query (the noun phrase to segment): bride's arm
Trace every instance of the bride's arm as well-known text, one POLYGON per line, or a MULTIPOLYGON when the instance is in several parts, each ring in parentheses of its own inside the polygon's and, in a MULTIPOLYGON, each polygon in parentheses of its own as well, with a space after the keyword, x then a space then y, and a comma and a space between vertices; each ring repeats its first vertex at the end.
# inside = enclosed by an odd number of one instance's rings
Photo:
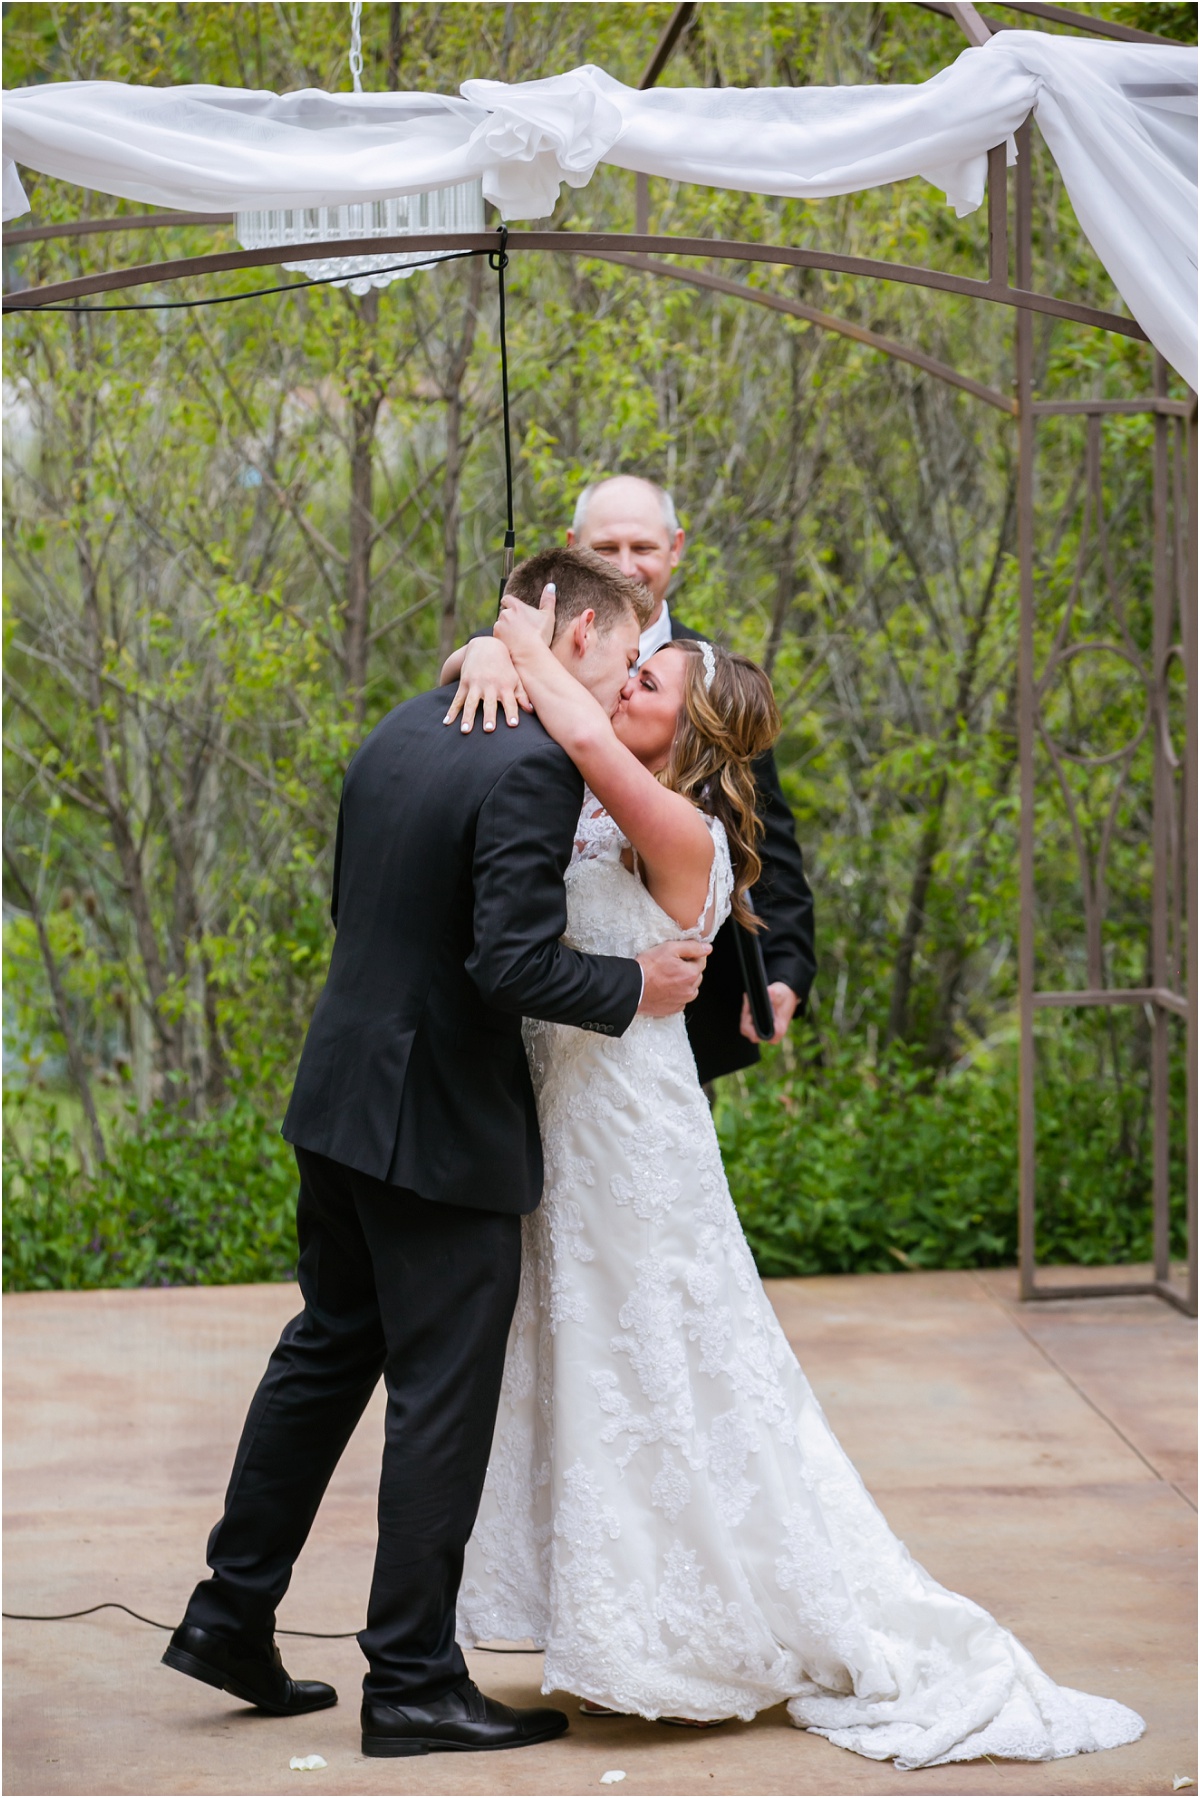
POLYGON ((508 647, 516 669, 541 723, 572 759, 593 792, 638 853, 652 897, 684 930, 694 927, 705 904, 714 851, 712 837, 698 810, 688 800, 664 787, 618 739, 602 706, 559 662, 536 631, 519 614, 506 608, 495 625, 495 635, 508 647))

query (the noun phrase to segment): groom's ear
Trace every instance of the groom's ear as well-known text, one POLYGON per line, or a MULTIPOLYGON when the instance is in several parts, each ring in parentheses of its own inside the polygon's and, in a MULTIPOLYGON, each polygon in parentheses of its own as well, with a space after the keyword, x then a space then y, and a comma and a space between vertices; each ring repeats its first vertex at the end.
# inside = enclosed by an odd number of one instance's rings
POLYGON ((586 654, 596 615, 594 609, 587 608, 571 621, 566 634, 573 653, 578 659, 583 659, 586 654))

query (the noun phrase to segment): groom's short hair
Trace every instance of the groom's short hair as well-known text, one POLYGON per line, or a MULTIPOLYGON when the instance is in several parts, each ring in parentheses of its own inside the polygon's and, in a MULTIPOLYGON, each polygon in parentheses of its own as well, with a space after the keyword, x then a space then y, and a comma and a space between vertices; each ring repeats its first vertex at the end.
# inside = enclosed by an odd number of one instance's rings
POLYGON ((642 629, 647 624, 655 602, 649 589, 592 551, 556 546, 529 557, 515 567, 506 584, 506 591, 525 603, 537 607, 546 584, 553 583, 557 590, 555 637, 587 609, 593 610, 597 628, 604 635, 631 611, 642 629))

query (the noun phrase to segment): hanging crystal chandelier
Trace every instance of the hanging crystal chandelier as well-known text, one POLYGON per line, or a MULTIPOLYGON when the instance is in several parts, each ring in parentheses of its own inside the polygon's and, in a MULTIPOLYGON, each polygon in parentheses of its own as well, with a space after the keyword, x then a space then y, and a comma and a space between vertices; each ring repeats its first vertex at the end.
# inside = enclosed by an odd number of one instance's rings
MULTIPOLYGON (((250 250, 277 246, 422 233, 484 231, 482 181, 476 180, 409 196, 341 206, 243 211, 236 215, 236 235, 243 248, 250 250)), ((376 255, 286 261, 282 266, 316 280, 336 279, 358 295, 411 275, 418 268, 457 253, 424 250, 407 254, 393 251, 376 255)), ((352 0, 350 64, 354 93, 362 93, 361 0, 352 0)))

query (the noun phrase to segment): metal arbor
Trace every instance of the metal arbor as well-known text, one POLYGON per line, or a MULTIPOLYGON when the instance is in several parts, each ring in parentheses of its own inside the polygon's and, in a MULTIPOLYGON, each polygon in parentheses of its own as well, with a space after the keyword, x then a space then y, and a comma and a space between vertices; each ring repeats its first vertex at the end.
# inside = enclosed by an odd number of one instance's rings
MULTIPOLYGON (((1038 399, 1034 393, 1034 313, 1145 341, 1145 332, 1129 317, 1045 295, 1033 289, 1031 131, 1028 119, 1020 130, 1010 255, 1008 175, 1003 145, 988 154, 988 276, 972 279, 923 267, 774 245, 653 234, 649 228, 649 181, 636 176, 636 233, 508 231, 507 250, 605 258, 649 276, 683 282, 796 317, 909 363, 1015 419, 1017 432, 1020 605, 1018 661, 1019 873, 1019 1294, 1027 1300, 1152 1293, 1194 1317, 1197 1313, 1197 1010, 1195 936, 1197 921, 1196 397, 1168 398, 1166 363, 1156 355, 1154 393, 1133 399, 1038 399), (1036 1274, 1036 1014, 1043 1009, 1144 1007, 1151 1029, 1153 1272, 1149 1280, 1039 1285, 1036 1274), (1015 315, 1015 394, 1011 397, 914 348, 787 298, 702 270, 680 268, 658 258, 673 255, 826 270, 869 280, 894 281, 1010 307, 1015 315), (1037 659, 1036 470, 1040 422, 1072 416, 1086 419, 1085 467, 1082 506, 1079 561, 1065 613, 1043 662, 1037 659), (1152 640, 1148 655, 1130 634, 1105 517, 1102 471, 1106 419, 1132 415, 1152 417, 1152 640), (1118 806, 1140 747, 1151 753, 1152 869, 1147 985, 1112 987, 1105 976, 1106 876, 1118 806), (1083 894, 1086 981, 1067 990, 1040 990, 1037 980, 1036 763, 1041 746, 1068 814, 1083 894), (1140 728, 1118 749, 1097 754, 1064 741, 1053 717, 1053 685, 1083 655, 1116 657, 1145 694, 1140 728), (1183 1290, 1170 1278, 1170 1031, 1173 1018, 1186 1022, 1187 1276, 1183 1290), (1087 551, 1094 544, 1107 595, 1103 636, 1074 636, 1087 551), (1111 769, 1112 791, 1097 834, 1089 834, 1071 770, 1111 769), (1185 721, 1182 744, 1171 736, 1172 676, 1181 682, 1185 721)), ((287 245, 148 263, 23 290, 4 297, 4 314, 69 304, 86 296, 205 274, 281 263, 297 253, 287 245)), ((496 237, 489 233, 417 234, 305 246, 312 258, 427 251, 491 252, 496 237)), ((6 231, 4 247, 103 231, 231 223, 232 214, 160 213, 6 231)), ((1168 41, 1054 5, 1005 6, 1095 35, 1143 42, 1168 41)), ((639 86, 653 86, 697 8, 693 0, 677 6, 639 86)), ((925 9, 952 17, 974 44, 1005 28, 967 4, 929 4, 925 9)))

